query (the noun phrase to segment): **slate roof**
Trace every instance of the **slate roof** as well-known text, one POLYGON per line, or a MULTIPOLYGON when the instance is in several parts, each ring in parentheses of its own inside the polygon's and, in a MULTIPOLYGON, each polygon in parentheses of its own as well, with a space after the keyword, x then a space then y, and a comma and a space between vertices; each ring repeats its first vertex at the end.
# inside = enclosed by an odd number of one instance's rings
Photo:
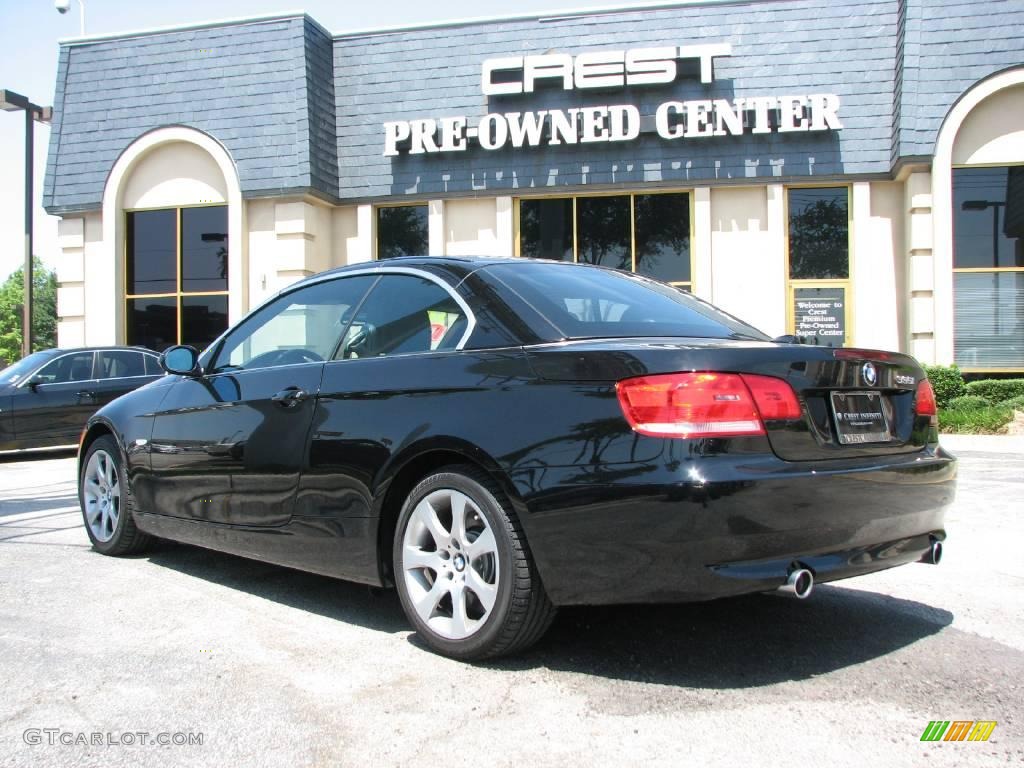
POLYGON ((519 190, 629 185, 681 186, 745 179, 795 180, 888 177, 899 160, 930 155, 942 120, 960 95, 983 77, 1024 62, 1024 0, 762 0, 758 2, 724 2, 569 15, 555 19, 532 17, 333 36, 307 16, 295 15, 66 43, 61 47, 43 204, 53 214, 100 208, 105 180, 118 155, 144 132, 166 125, 187 125, 208 133, 224 145, 237 165, 244 197, 312 194, 333 202, 459 195, 515 194, 519 190), (634 142, 409 156, 383 157, 383 121, 464 114, 472 121, 487 113, 632 102, 649 115, 662 100, 835 92, 841 99, 842 131, 667 141, 645 134, 634 142), (667 87, 588 93, 547 90, 525 97, 485 97, 480 89, 480 64, 488 57, 557 51, 570 52, 698 42, 731 42, 732 56, 717 59, 713 84, 683 78, 667 87))

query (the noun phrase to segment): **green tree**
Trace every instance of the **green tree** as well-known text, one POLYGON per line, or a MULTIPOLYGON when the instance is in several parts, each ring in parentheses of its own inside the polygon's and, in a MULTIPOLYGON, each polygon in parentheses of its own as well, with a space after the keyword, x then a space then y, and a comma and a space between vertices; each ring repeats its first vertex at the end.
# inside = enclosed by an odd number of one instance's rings
MULTIPOLYGON (((33 269, 33 351, 56 347, 56 295, 57 283, 55 273, 44 266, 40 259, 35 257, 33 269)), ((0 356, 8 365, 21 358, 22 336, 23 269, 19 268, 9 276, 0 288, 0 356)))

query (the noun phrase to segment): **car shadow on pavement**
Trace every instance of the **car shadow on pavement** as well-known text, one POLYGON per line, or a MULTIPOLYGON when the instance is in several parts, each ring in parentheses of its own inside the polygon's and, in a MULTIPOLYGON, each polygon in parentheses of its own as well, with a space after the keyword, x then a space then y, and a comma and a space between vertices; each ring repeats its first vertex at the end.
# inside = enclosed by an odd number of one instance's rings
POLYGON ((42 492, 31 489, 16 489, 6 492, 10 494, 5 498, 0 498, 0 525, 4 525, 3 517, 31 515, 31 518, 22 518, 10 525, 17 526, 29 520, 37 520, 41 517, 48 517, 52 515, 39 515, 35 513, 44 513, 54 510, 66 510, 73 507, 78 509, 79 501, 76 490, 66 491, 42 492))
MULTIPOLYGON (((809 678, 882 657, 935 634, 952 623, 954 614, 925 604, 856 589, 822 585, 805 601, 770 595, 755 595, 694 604, 564 608, 539 646, 521 656, 489 662, 482 666, 499 670, 546 668, 623 680, 712 689, 746 688, 809 678)), ((172 542, 161 542, 144 558, 157 565, 332 619, 391 634, 410 630, 396 593, 172 542)), ((430 653, 414 633, 408 641, 430 653)))
POLYGON ((394 633, 409 629, 395 592, 300 571, 175 542, 160 541, 141 558, 160 566, 285 605, 336 620, 383 632, 394 633))
POLYGON ((774 595, 753 595, 693 604, 604 607, 574 607, 563 609, 549 632, 535 650, 521 658, 500 660, 488 666, 499 669, 549 668, 623 680, 712 689, 749 688, 809 678, 882 657, 941 631, 952 623, 954 614, 925 604, 861 590, 826 585, 817 587, 811 597, 803 601, 774 595))
POLYGON ((77 455, 77 447, 74 446, 52 449, 24 450, 4 452, 0 452, 0 464, 6 464, 31 461, 43 461, 48 460, 72 458, 77 455))

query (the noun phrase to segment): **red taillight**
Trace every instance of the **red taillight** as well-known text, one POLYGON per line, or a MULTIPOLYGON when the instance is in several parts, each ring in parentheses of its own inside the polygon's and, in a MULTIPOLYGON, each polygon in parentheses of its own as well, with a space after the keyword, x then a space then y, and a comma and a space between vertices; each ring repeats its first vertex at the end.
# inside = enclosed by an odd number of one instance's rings
POLYGON ((625 417, 634 431, 645 435, 659 437, 718 437, 764 435, 765 431, 763 420, 800 418, 800 408, 792 389, 784 380, 769 377, 741 374, 705 372, 651 375, 624 380, 617 383, 616 388, 625 417))
POLYGON ((801 418, 801 409, 795 393, 789 383, 781 379, 773 377, 748 374, 741 374, 742 379, 750 389, 762 419, 766 421, 777 420, 793 420, 801 418))
POLYGON ((915 414, 925 416, 937 417, 937 406, 933 389, 928 379, 922 379, 918 384, 916 393, 915 404, 915 414))

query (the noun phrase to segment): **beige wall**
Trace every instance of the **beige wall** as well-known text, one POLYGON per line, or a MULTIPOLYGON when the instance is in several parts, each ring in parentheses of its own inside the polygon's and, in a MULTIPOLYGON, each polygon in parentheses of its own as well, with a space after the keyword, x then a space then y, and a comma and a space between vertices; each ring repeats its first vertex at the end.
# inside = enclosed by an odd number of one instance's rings
MULTIPOLYGON (((769 187, 711 189, 711 276, 712 286, 710 300, 718 306, 772 336, 784 334, 786 326, 784 244, 784 229, 769 217, 769 187)), ((698 286, 698 290, 703 296, 708 294, 698 286)))
POLYGON ((98 299, 86 289, 86 275, 101 267, 102 222, 98 213, 90 213, 58 221, 58 246, 59 252, 54 260, 58 281, 57 304, 58 323, 57 328, 57 344, 61 347, 83 346, 87 343, 86 322, 94 316, 89 307, 98 299))
POLYGON ((497 226, 497 201, 494 197, 487 199, 457 200, 446 201, 444 207, 444 254, 449 255, 501 255, 499 244, 497 226))
POLYGON ((906 314, 904 310, 906 294, 904 234, 904 186, 899 182, 855 183, 853 197, 853 247, 851 255, 853 310, 853 326, 852 342, 860 347, 888 350, 905 349, 906 314))
POLYGON ((985 99, 966 117, 957 133, 952 155, 952 164, 958 165, 1010 164, 1024 162, 1024 84, 1003 90, 985 99))
POLYGON ((268 199, 247 201, 248 227, 248 242, 249 306, 254 307, 278 291, 304 277, 323 271, 339 264, 338 244, 346 242, 343 237, 335 238, 334 227, 339 218, 335 210, 323 203, 307 200, 268 199))
POLYGON ((126 210, 146 208, 164 208, 185 205, 210 204, 224 204, 228 198, 226 184, 218 165, 208 153, 196 145, 185 142, 171 142, 158 147, 147 154, 135 164, 124 184, 121 201, 122 208, 126 210))

